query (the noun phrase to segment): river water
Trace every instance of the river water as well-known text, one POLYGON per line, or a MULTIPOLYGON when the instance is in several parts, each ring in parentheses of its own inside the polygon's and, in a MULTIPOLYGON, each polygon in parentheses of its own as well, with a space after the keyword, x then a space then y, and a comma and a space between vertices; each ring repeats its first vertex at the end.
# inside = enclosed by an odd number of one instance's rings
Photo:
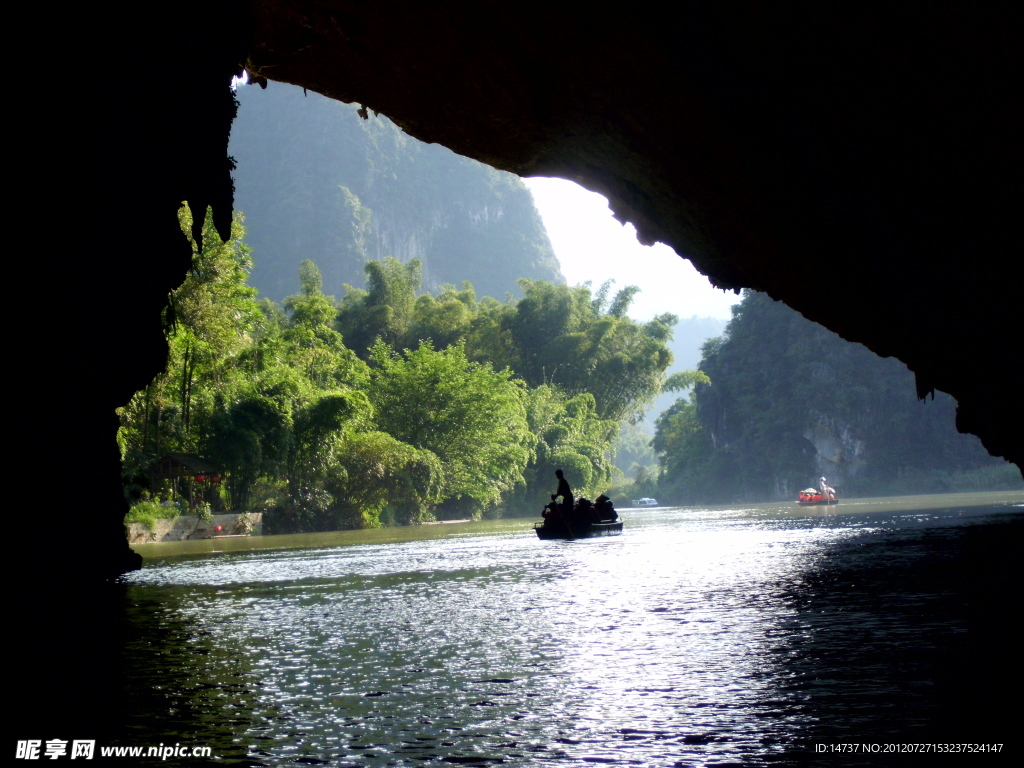
MULTIPOLYGON (((1014 589, 998 561, 1010 559, 1024 539, 1024 493, 848 501, 829 511, 794 509, 795 505, 625 511, 622 536, 569 542, 540 542, 525 521, 429 526, 389 531, 148 545, 145 568, 124 578, 128 631, 121 654, 127 680, 120 743, 208 744, 220 764, 271 765, 697 765, 838 764, 814 751, 819 743, 1011 739, 981 701, 964 717, 958 699, 997 689, 992 658, 1008 639, 991 613, 1001 605, 1019 605, 1019 593, 984 602, 999 589, 1014 589)), ((888 763, 860 754, 839 764, 888 763)))

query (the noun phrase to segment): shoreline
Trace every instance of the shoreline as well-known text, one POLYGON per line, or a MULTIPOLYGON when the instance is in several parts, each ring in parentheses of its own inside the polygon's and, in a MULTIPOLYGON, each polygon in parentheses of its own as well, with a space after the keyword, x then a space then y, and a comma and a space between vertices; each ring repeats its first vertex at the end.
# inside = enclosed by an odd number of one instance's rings
MULTIPOLYGON (((330 532, 288 534, 136 544, 131 546, 146 562, 208 555, 291 549, 320 549, 347 546, 364 546, 463 537, 523 534, 530 532, 538 517, 475 521, 469 520, 436 521, 417 525, 330 532)), ((1024 491, 991 491, 982 492, 843 499, 834 506, 801 507, 795 501, 718 505, 668 506, 652 508, 621 508, 627 526, 634 515, 656 518, 663 513, 701 515, 714 519, 743 518, 758 520, 806 518, 831 518, 904 512, 910 514, 934 510, 966 509, 1004 506, 1024 510, 1024 491)))

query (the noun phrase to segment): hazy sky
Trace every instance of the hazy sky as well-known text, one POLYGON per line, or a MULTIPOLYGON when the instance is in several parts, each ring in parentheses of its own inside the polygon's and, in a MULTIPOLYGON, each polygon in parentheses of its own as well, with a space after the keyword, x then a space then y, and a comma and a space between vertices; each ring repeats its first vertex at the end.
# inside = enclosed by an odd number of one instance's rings
POLYGON ((683 318, 695 315, 730 319, 730 306, 739 301, 739 296, 729 291, 718 290, 686 260, 678 257, 672 249, 659 243, 649 248, 638 243, 635 229, 631 224, 623 225, 615 220, 605 198, 567 180, 537 177, 524 179, 533 196, 566 279, 571 286, 591 279, 595 288, 610 277, 616 280, 615 287, 637 285, 643 290, 635 299, 629 315, 643 321, 663 312, 671 312, 683 318))

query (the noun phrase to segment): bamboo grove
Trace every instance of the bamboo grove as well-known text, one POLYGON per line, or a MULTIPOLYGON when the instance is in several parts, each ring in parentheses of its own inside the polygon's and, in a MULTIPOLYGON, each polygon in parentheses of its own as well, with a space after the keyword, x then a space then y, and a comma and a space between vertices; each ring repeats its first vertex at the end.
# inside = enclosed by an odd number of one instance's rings
MULTIPOLYGON (((204 489, 203 502, 217 510, 264 511, 267 531, 327 530, 420 522, 435 519, 535 513, 546 498, 555 468, 563 468, 578 492, 592 496, 604 491, 612 480, 611 450, 621 423, 635 419, 662 388, 672 357, 666 345, 677 318, 669 313, 640 324, 625 315, 636 289, 570 287, 537 280, 520 280, 523 299, 477 298, 471 284, 442 287, 435 295, 421 291, 421 264, 390 259, 366 262, 366 289, 347 286, 340 301, 324 293, 318 265, 304 260, 299 271, 300 292, 278 305, 259 296, 247 283, 253 260, 238 213, 228 242, 220 241, 207 214, 201 245, 193 240, 193 263, 186 280, 170 297, 164 317, 169 351, 166 369, 120 410, 119 442, 129 500, 165 498, 170 486, 154 480, 150 468, 165 454, 191 454, 216 467, 224 482, 204 489)), ((184 204, 179 212, 183 233, 192 231, 190 210, 184 204)))

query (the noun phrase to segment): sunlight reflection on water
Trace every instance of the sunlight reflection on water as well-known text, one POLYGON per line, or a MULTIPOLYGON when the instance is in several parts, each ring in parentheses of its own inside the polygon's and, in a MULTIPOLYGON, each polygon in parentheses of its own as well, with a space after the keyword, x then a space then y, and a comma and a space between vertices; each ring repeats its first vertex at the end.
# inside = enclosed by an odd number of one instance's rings
POLYGON ((129 577, 132 592, 180 615, 191 628, 188 642, 213 649, 191 671, 209 686, 251 692, 242 707, 229 696, 203 707, 203 716, 217 721, 231 711, 235 740, 215 746, 223 756, 280 764, 298 758, 344 765, 478 763, 501 759, 507 764, 582 764, 701 765, 728 758, 755 764, 771 762, 791 746, 816 719, 806 704, 815 687, 789 660, 813 635, 830 630, 802 616, 805 582, 844 544, 875 541, 887 531, 927 530, 962 520, 964 510, 913 511, 865 517, 758 517, 759 510, 667 510, 628 512, 623 536, 572 542, 538 542, 531 531, 403 543, 221 555, 159 562, 129 577), (209 660, 244 655, 244 668, 209 660))

